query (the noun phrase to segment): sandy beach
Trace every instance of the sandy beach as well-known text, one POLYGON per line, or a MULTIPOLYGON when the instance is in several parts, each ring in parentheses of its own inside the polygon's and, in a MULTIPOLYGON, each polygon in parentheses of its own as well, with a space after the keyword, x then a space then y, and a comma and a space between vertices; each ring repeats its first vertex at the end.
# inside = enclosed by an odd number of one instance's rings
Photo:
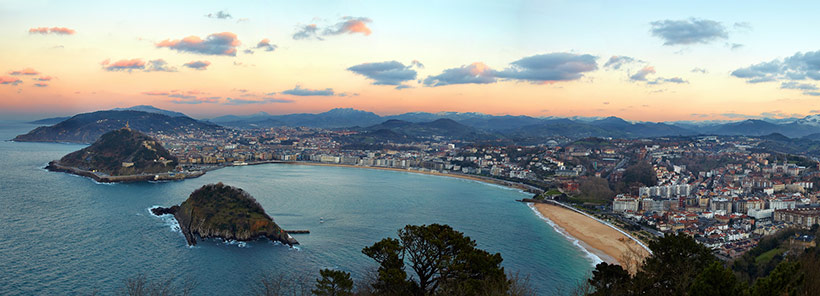
MULTIPOLYGON (((542 215, 550 220, 568 235, 578 239, 580 245, 588 251, 606 262, 619 264, 633 272, 637 262, 641 261, 649 254, 647 250, 619 231, 594 219, 569 209, 557 205, 540 203, 536 203, 534 207, 542 215)), ((494 184, 528 191, 532 190, 532 187, 517 183, 486 177, 456 173, 445 174, 434 171, 423 171, 408 169, 351 165, 310 162, 282 162, 284 163, 302 165, 348 167, 406 172, 458 178, 494 184)))
POLYGON ((563 229, 566 233, 582 242, 582 246, 605 261, 611 263, 617 263, 629 269, 634 269, 635 262, 634 258, 641 260, 648 255, 647 251, 631 239, 611 227, 582 214, 560 206, 550 204, 538 203, 533 205, 539 213, 563 229))

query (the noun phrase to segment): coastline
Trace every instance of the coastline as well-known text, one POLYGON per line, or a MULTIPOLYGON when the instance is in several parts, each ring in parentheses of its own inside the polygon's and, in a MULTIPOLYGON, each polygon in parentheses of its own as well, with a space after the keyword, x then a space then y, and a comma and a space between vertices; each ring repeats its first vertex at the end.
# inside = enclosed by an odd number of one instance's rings
MULTIPOLYGON (((599 262, 605 262, 628 267, 635 264, 624 262, 630 253, 633 258, 636 249, 641 259, 649 254, 644 246, 613 226, 604 224, 596 219, 566 208, 562 205, 556 205, 544 203, 533 203, 527 202, 527 206, 531 208, 535 214, 577 247, 582 249, 595 266, 599 262)), ((436 171, 420 169, 381 167, 328 163, 296 161, 264 161, 248 163, 246 165, 280 164, 340 167, 358 168, 422 174, 426 175, 450 177, 479 182, 518 190, 529 193, 535 193, 544 192, 540 188, 520 183, 482 176, 453 173, 443 173, 436 171)), ((172 176, 159 175, 160 179, 155 179, 157 175, 109 176, 100 176, 92 172, 61 166, 55 162, 48 163, 47 170, 67 173, 87 177, 102 183, 177 180, 199 177, 209 171, 231 166, 221 166, 197 172, 189 175, 179 174, 172 176)))
POLYGON ((51 161, 45 168, 46 170, 54 172, 61 172, 89 178, 100 183, 125 183, 132 182, 155 181, 168 181, 181 180, 200 177, 206 173, 204 171, 181 173, 169 173, 171 172, 152 174, 128 175, 119 176, 103 175, 96 174, 97 173, 77 168, 60 165, 57 161, 51 161))
MULTIPOLYGON (((634 261, 636 256, 641 260, 650 253, 643 244, 624 234, 623 230, 618 229, 614 226, 605 224, 596 219, 566 208, 562 205, 556 205, 544 203, 527 203, 537 216, 575 245, 583 250, 594 265, 603 262, 624 266, 634 272, 635 263, 626 261, 634 261)), ((445 174, 440 172, 409 169, 338 164, 292 161, 294 162, 277 162, 284 164, 361 168, 415 173, 438 176, 452 177, 506 187, 532 193, 532 186, 487 177, 454 173, 445 174)))
POLYGON ((595 219, 559 205, 544 203, 527 203, 530 207, 551 224, 556 224, 555 230, 565 235, 569 240, 575 239, 579 241, 577 245, 583 248, 589 253, 593 254, 603 261, 609 263, 618 264, 633 273, 637 263, 649 255, 649 251, 641 244, 618 230, 595 219))
MULTIPOLYGON (((556 205, 545 203, 527 203, 534 213, 542 219, 551 227, 587 254, 593 265, 604 262, 623 266, 631 272, 635 272, 636 260, 641 260, 650 254, 644 243, 624 234, 625 232, 612 225, 606 224, 596 219, 567 208, 562 205, 556 205)), ((530 193, 532 189, 522 184, 486 177, 454 173, 446 174, 433 171, 425 171, 406 169, 338 164, 307 162, 280 162, 286 164, 345 167, 373 169, 415 173, 464 179, 517 189, 530 193)))
MULTIPOLYGON (((289 162, 275 162, 275 163, 299 165, 324 166, 357 168, 381 170, 415 173, 429 175, 450 177, 469 180, 507 187, 524 191, 530 193, 539 193, 544 191, 542 189, 532 186, 520 183, 487 177, 481 176, 458 173, 443 173, 435 171, 404 168, 398 168, 352 165, 344 164, 326 163, 310 162, 293 161, 289 162)), ((249 163, 248 165, 254 165, 249 163)))

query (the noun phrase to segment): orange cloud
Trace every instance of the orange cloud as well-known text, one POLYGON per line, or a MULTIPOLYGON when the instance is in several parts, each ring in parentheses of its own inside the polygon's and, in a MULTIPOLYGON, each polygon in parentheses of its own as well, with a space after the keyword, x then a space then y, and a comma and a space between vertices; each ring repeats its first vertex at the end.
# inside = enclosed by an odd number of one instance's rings
POLYGON ((49 81, 53 79, 51 76, 42 76, 38 78, 35 80, 42 81, 49 81))
POLYGON ((325 35, 335 35, 347 33, 350 34, 356 33, 360 33, 364 35, 369 36, 372 32, 368 26, 367 28, 367 23, 373 22, 370 18, 362 17, 344 17, 343 19, 344 21, 337 24, 335 29, 330 29, 330 28, 325 31, 325 35))
POLYGON ((372 32, 367 26, 365 22, 361 20, 350 20, 344 23, 344 30, 348 31, 348 33, 361 33, 367 36, 369 36, 372 32))
POLYGON ((50 29, 50 33, 53 33, 67 35, 71 35, 75 34, 76 31, 65 27, 54 27, 50 29))
POLYGON ((8 74, 15 75, 36 75, 40 74, 39 72, 31 68, 24 68, 26 69, 15 71, 8 72, 10 73, 8 74))
POLYGON ((32 34, 37 34, 35 33, 44 34, 48 34, 49 30, 47 27, 39 27, 37 28, 33 28, 29 29, 29 33, 32 34))
POLYGON ((21 80, 15 77, 5 76, 0 76, 0 84, 7 85, 16 85, 23 82, 21 80))
POLYGON ((54 27, 50 28, 44 27, 38 27, 36 28, 32 28, 27 31, 31 34, 43 34, 43 35, 51 33, 55 34, 64 35, 72 35, 76 33, 76 31, 75 30, 64 27, 54 27))
POLYGON ((475 62, 469 67, 468 68, 470 73, 477 76, 482 74, 491 69, 485 64, 481 62, 475 62))

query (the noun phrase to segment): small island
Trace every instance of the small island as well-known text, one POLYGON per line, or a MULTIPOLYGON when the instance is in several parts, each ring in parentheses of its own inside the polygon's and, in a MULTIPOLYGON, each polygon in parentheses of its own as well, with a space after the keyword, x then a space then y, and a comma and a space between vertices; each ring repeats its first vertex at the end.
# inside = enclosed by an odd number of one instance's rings
POLYGON ((50 162, 46 169, 53 171, 65 172, 92 178, 99 182, 125 182, 171 180, 177 180, 201 176, 203 172, 176 171, 178 160, 156 140, 138 131, 131 129, 127 124, 123 128, 103 134, 96 142, 85 148, 68 154, 59 160, 50 162))
POLYGON ((224 240, 247 241, 255 240, 263 237, 291 246, 299 243, 287 233, 287 232, 277 225, 254 198, 242 189, 218 183, 205 185, 192 193, 186 201, 179 205, 168 208, 151 208, 152 213, 156 215, 172 214, 179 224, 181 230, 187 241, 188 245, 197 245, 196 237, 205 238, 220 238, 224 240))

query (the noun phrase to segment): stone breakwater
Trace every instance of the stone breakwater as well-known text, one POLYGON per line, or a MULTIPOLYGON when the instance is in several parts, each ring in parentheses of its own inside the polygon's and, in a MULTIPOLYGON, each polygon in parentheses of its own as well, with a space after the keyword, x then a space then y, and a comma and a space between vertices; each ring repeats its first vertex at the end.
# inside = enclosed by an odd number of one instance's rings
POLYGON ((44 168, 50 171, 59 172, 64 172, 90 178, 98 182, 105 183, 133 182, 154 181, 167 181, 180 180, 199 177, 203 175, 206 172, 200 171, 177 173, 170 173, 172 172, 153 174, 142 174, 134 175, 112 176, 73 167, 60 165, 57 161, 52 161, 44 168))

